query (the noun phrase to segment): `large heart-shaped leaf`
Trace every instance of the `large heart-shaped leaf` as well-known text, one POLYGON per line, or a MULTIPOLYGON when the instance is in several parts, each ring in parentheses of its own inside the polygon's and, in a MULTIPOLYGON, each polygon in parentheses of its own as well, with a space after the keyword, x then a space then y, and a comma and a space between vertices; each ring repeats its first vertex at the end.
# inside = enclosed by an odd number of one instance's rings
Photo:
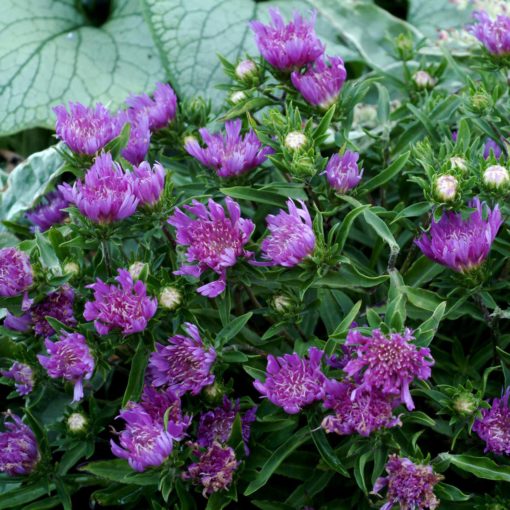
MULTIPOLYGON (((312 8, 306 0, 291 0, 257 3, 252 0, 142 0, 146 17, 171 81, 181 96, 188 97, 198 94, 211 98, 216 107, 220 104, 224 96, 223 92, 215 91, 214 86, 227 80, 222 70, 217 53, 234 62, 246 53, 257 55, 257 51, 248 22, 253 19, 268 20, 268 7, 278 7, 285 16, 289 17, 294 9, 304 13, 312 8)), ((319 13, 317 24, 317 31, 326 44, 328 54, 338 54, 348 61, 361 59, 356 52, 339 43, 337 39, 337 31, 327 19, 319 13)))
POLYGON ((164 77, 163 69, 143 17, 137 0, 118 0, 113 3, 112 12, 106 23, 100 27, 91 26, 84 15, 77 9, 75 0, 3 0, 0 21, 0 136, 37 126, 53 128, 54 119, 51 107, 59 103, 70 100, 91 104, 96 101, 102 101, 116 108, 130 92, 151 91, 156 81, 164 77))

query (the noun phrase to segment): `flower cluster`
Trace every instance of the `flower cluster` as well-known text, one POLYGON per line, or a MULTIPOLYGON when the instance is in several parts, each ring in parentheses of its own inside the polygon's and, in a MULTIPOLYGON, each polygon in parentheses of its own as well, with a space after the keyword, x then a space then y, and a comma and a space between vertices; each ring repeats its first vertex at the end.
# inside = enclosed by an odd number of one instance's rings
POLYGON ((9 370, 4 370, 0 371, 0 374, 5 377, 14 381, 17 393, 21 396, 25 396, 32 392, 34 384, 34 377, 32 368, 27 364, 18 362, 14 362, 11 366, 9 370))
POLYGON ((2 248, 0 251, 0 297, 13 297, 21 294, 29 288, 33 282, 33 274, 32 269, 28 255, 21 251, 15 248, 2 248))
POLYGON ((42 203, 27 213, 27 218, 33 225, 36 228, 43 232, 55 225, 62 223, 67 218, 67 214, 64 209, 68 207, 69 203, 60 190, 56 190, 44 196, 42 203))

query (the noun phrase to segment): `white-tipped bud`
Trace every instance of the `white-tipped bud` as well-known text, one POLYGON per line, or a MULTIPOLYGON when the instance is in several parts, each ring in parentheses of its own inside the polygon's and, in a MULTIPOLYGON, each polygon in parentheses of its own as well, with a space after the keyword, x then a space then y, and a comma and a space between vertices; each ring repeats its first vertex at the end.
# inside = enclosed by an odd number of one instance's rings
POLYGON ((67 262, 64 266, 63 268, 64 274, 78 275, 80 272, 80 266, 75 262, 67 262))
POLYGON ((449 161, 452 169, 458 169, 464 172, 465 171, 467 170, 467 163, 465 159, 461 157, 451 157, 449 161))
POLYGON ((274 309, 279 313, 284 313, 290 310, 292 306, 292 301, 287 296, 283 295, 279 294, 281 295, 275 295, 272 299, 272 304, 274 309))
POLYGON ((483 174, 483 181, 486 186, 494 188, 500 188, 505 185, 509 183, 510 178, 508 170, 504 167, 499 165, 492 165, 485 170, 483 174))
POLYGON ((70 415, 67 420, 67 426, 70 432, 75 433, 85 432, 88 423, 88 419, 82 414, 77 412, 70 415))
POLYGON ((248 59, 242 61, 236 66, 235 73, 238 78, 242 80, 253 75, 257 72, 257 67, 254 61, 248 59))
POLYGON ((285 146, 290 149, 297 150, 304 146, 307 142, 307 137, 302 132, 296 131, 288 133, 285 139, 285 146))
POLYGON ((435 186, 435 192, 438 198, 444 202, 452 201, 456 198, 458 186, 458 182, 457 178, 451 175, 441 175, 436 179, 435 186))
POLYGON ((367 104, 360 104, 355 105, 353 112, 353 128, 356 129, 360 127, 365 127, 369 128, 377 126, 377 108, 375 105, 367 104))
POLYGON ((246 94, 242 91, 236 91, 232 93, 230 97, 230 101, 234 104, 236 104, 242 101, 246 98, 246 94))
POLYGON ((148 271, 148 265, 145 263, 137 261, 132 264, 129 268, 129 272, 133 280, 138 280, 143 271, 147 268, 148 271))
POLYGON ((459 415, 464 416, 468 416, 473 414, 478 408, 479 403, 477 398, 473 394, 465 392, 457 396, 453 402, 453 408, 459 415))
POLYGON ((169 310, 173 310, 177 308, 181 304, 182 300, 182 293, 178 288, 171 286, 162 289, 159 296, 159 303, 162 308, 169 310))
POLYGON ((417 87, 421 89, 430 89, 434 87, 437 83, 437 79, 433 77, 426 71, 421 70, 414 73, 413 79, 417 87))

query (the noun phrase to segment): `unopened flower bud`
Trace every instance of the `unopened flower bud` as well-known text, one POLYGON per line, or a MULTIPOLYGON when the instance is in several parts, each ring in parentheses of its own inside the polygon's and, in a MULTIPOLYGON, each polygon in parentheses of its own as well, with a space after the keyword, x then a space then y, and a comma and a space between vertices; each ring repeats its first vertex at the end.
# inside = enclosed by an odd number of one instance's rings
POLYGON ((410 35, 402 33, 396 37, 395 41, 395 45, 398 52, 400 56, 403 60, 410 60, 413 56, 413 41, 410 35))
POLYGON ((464 172, 465 171, 467 170, 467 163, 465 159, 461 157, 451 157, 449 161, 452 169, 458 169, 464 172))
POLYGON ((436 179, 435 186, 435 194, 441 201, 446 202, 451 201, 455 199, 457 194, 458 182, 457 178, 451 175, 441 175, 436 179))
POLYGON ((169 310, 173 310, 177 308, 181 304, 182 300, 182 293, 177 287, 169 286, 162 289, 159 296, 159 303, 162 308, 169 310))
POLYGON ((85 431, 87 427, 88 420, 82 413, 77 412, 70 415, 67 420, 67 427, 71 433, 80 433, 85 431))
POLYGON ((428 72, 423 70, 419 70, 414 74, 413 79, 416 85, 420 89, 430 89, 434 87, 437 83, 437 79, 431 76, 428 72))
POLYGON ((80 273, 80 269, 79 265, 75 262, 67 262, 64 266, 63 268, 64 274, 70 274, 74 276, 80 273))
POLYGON ((246 94, 242 91, 236 91, 232 93, 230 97, 230 101, 234 104, 236 104, 242 101, 246 98, 246 94))
POLYGON ((489 95, 485 92, 478 92, 471 97, 471 107, 475 112, 482 113, 489 109, 491 105, 492 101, 489 95))
POLYGON ((257 67, 255 63, 251 60, 243 60, 236 66, 235 73, 237 77, 241 80, 243 80, 252 76, 257 72, 257 67))
POLYGON ((281 314, 289 311, 292 307, 292 303, 291 299, 287 296, 280 294, 273 296, 271 303, 276 312, 281 313, 281 314))
POLYGON ((453 408, 455 412, 462 416, 467 416, 471 415, 478 409, 479 403, 477 398, 473 394, 468 392, 465 392, 460 394, 454 399, 453 404, 453 408))
POLYGON ((147 274, 148 270, 148 265, 145 263, 137 261, 132 264, 129 268, 129 272, 133 280, 138 280, 144 271, 144 269, 147 274))
POLYGON ((217 403, 221 401, 223 397, 224 392, 221 386, 216 382, 212 384, 207 386, 203 389, 203 393, 206 399, 210 403, 217 403))
POLYGON ((352 126, 355 130, 360 127, 372 128, 377 125, 377 106, 370 104, 364 104, 360 103, 355 106, 353 112, 353 122, 352 126))
POLYGON ((301 132, 297 131, 293 131, 288 133, 285 139, 285 146, 290 149, 297 150, 303 147, 307 142, 307 137, 301 132))
POLYGON ((486 186, 497 189, 508 184, 510 178, 508 170, 504 167, 500 165, 492 165, 485 170, 483 174, 483 181, 486 186))

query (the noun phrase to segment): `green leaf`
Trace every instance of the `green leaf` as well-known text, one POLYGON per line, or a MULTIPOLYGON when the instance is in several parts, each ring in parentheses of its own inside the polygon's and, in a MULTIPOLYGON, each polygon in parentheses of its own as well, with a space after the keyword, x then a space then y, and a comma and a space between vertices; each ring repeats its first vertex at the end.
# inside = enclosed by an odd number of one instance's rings
POLYGON ((419 328, 415 332, 416 344, 420 346, 425 347, 429 345, 434 337, 439 327, 439 325, 444 316, 447 302, 443 301, 435 308, 431 317, 421 324, 419 328))
POLYGON ((333 450, 322 428, 315 426, 314 427, 310 426, 310 433, 314 443, 321 457, 328 467, 345 477, 349 477, 349 473, 343 465, 338 457, 333 450))
POLYGON ((237 187, 225 188, 220 188, 220 192, 233 198, 280 207, 284 207, 288 198, 275 192, 267 191, 262 190, 250 187, 236 186, 237 187))
POLYGON ((41 481, 34 484, 29 484, 0 495, 0 510, 10 510, 19 505, 23 505, 33 501, 42 496, 47 494, 48 486, 45 481, 41 481))
POLYGON ((125 407, 128 401, 138 401, 142 392, 144 377, 148 359, 149 352, 141 339, 139 342, 131 363, 131 367, 128 381, 122 402, 122 407, 125 407))
POLYGON ((45 194, 53 179, 58 172, 63 162, 55 147, 51 147, 43 151, 32 154, 28 159, 21 163, 10 173, 6 183, 0 196, 0 220, 9 220, 13 219, 22 213, 33 207, 36 202, 45 194))
POLYGON ((365 204, 359 206, 352 210, 347 214, 343 220, 340 228, 338 232, 337 237, 336 243, 338 246, 338 252, 341 253, 344 247, 348 237, 351 228, 354 221, 358 216, 366 211, 370 206, 369 204, 365 204))
POLYGON ((159 473, 155 471, 149 471, 142 473, 138 473, 134 471, 125 460, 121 459, 92 462, 78 469, 95 475, 104 479, 121 483, 138 485, 143 486, 157 486, 159 481, 159 473))
POLYGON ((35 235, 36 242, 39 250, 40 255, 40 259, 43 267, 51 271, 56 274, 61 274, 62 272, 59 260, 52 245, 49 241, 44 235, 37 231, 36 230, 35 235))
POLYGON ((360 190, 360 192, 368 192, 372 190, 381 186, 389 181, 399 173, 406 164, 410 155, 409 151, 400 155, 389 167, 384 170, 380 172, 374 177, 370 179, 364 184, 360 190))
POLYGON ((218 334, 216 338, 216 343, 219 348, 229 342, 228 341, 232 339, 244 328, 247 323, 251 318, 253 314, 251 311, 239 317, 237 317, 225 326, 218 334))
POLYGON ((118 0, 112 3, 111 12, 106 22, 100 27, 93 27, 79 9, 75 0, 28 0, 21 2, 14 0, 5 0, 2 5, 3 13, 0 22, 0 66, 2 70, 0 89, 0 134, 4 136, 11 133, 37 126, 49 128, 54 127, 54 115, 51 109, 56 104, 71 100, 91 104, 98 100, 114 108, 119 107, 129 93, 150 92, 155 82, 165 77, 148 30, 143 19, 138 2, 130 0, 118 0))
POLYGON ((86 455, 90 445, 86 441, 82 441, 76 445, 72 448, 66 451, 63 455, 58 465, 58 474, 63 476, 82 458, 86 455))
POLYGON ((367 485, 365 479, 365 467, 368 460, 373 455, 373 451, 368 451, 356 458, 354 466, 354 476, 357 484, 360 489, 366 494, 368 493, 367 485))
POLYGON ((308 428, 305 427, 291 436, 281 445, 274 451, 264 464, 254 479, 249 484, 244 493, 246 497, 256 492, 266 484, 274 472, 290 454, 308 439, 308 428))
POLYGON ((471 499, 471 495, 468 495, 464 493, 459 489, 451 485, 441 482, 435 487, 434 491, 437 495, 442 501, 466 501, 471 499))
POLYGON ((446 453, 442 455, 442 457, 458 468, 474 475, 479 478, 498 481, 510 482, 510 466, 500 466, 488 457, 479 457, 467 455, 455 455, 446 453))

